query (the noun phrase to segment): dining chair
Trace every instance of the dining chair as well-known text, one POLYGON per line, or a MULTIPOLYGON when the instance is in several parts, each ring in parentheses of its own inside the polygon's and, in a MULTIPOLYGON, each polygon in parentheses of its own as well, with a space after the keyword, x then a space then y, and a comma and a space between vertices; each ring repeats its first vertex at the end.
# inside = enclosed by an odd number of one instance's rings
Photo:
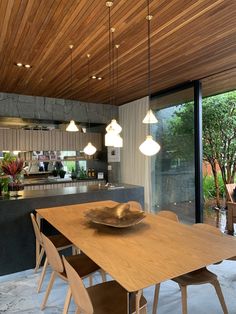
MULTIPOLYGON (((60 278, 66 282, 68 282, 67 276, 65 272, 64 266, 60 255, 58 251, 54 245, 51 240, 42 233, 41 234, 41 238, 42 236, 43 243, 48 260, 48 262, 52 269, 52 273, 48 285, 41 307, 41 311, 45 308, 47 301, 56 277, 60 278)), ((95 263, 87 256, 81 252, 80 254, 68 256, 66 258, 67 262, 74 268, 76 273, 83 279, 92 275, 96 271, 100 270, 100 267, 95 263)), ((63 310, 63 314, 67 314, 71 298, 71 291, 69 287, 68 290, 65 301, 63 310)), ((103 275, 102 278, 103 280, 103 275)))
MULTIPOLYGON (((127 313, 127 291, 123 288, 114 280, 106 282, 101 283, 93 286, 86 289, 79 275, 73 267, 69 263, 63 255, 63 260, 68 280, 73 298, 75 303, 77 307, 75 314, 112 314, 120 314, 127 313)), ((137 313, 138 310, 140 314, 147 314, 147 307, 146 309, 147 302, 143 295, 140 295, 139 307, 136 312, 136 299, 134 295, 132 295, 131 300, 132 313, 137 313)))
MULTIPOLYGON (((182 300, 182 313, 187 314, 187 286, 191 285, 195 285, 210 284, 214 286, 215 290, 220 302, 224 314, 228 314, 227 306, 226 306, 223 294, 218 280, 217 275, 211 272, 205 267, 174 278, 172 280, 178 284, 181 290, 182 300)), ((205 224, 194 224, 192 228, 197 228, 219 236, 223 236, 221 231, 215 227, 205 224)), ((160 284, 156 284, 155 289, 153 307, 153 314, 157 314, 157 309, 159 293, 160 289, 160 284)))
POLYGON ((174 212, 169 210, 162 210, 158 212, 157 215, 157 216, 165 218, 172 220, 176 222, 180 222, 179 221, 178 215, 174 212))
MULTIPOLYGON (((42 259, 45 253, 45 251, 43 241, 41 235, 40 229, 38 224, 33 213, 30 214, 30 215, 35 235, 37 243, 38 243, 40 248, 40 252, 38 257, 36 260, 35 273, 39 269, 42 259)), ((70 241, 65 237, 61 234, 57 234, 57 235, 48 236, 49 238, 57 249, 59 251, 72 247, 72 251, 74 255, 75 253, 75 249, 70 241)), ((45 255, 45 259, 41 274, 39 280, 37 290, 38 294, 40 292, 45 275, 48 263, 47 255, 46 257, 45 255)))

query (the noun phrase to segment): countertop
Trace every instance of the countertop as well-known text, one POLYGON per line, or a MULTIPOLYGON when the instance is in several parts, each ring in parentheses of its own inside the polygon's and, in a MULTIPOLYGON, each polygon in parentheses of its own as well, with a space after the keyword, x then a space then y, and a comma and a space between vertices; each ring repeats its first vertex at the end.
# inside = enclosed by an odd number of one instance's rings
POLYGON ((133 189, 138 187, 138 186, 126 184, 115 184, 111 186, 108 187, 103 184, 96 184, 92 185, 83 185, 76 187, 66 187, 54 189, 38 190, 27 190, 19 191, 19 193, 20 197, 16 198, 12 196, 11 198, 7 197, 1 196, 0 200, 5 201, 9 201, 16 200, 18 201, 27 199, 31 199, 49 197, 78 194, 87 193, 103 192, 110 191, 126 189, 133 189))
POLYGON ((23 183, 24 183, 25 186, 44 185, 52 184, 77 182, 94 181, 104 181, 104 179, 91 178, 77 179, 72 180, 70 177, 61 178, 59 177, 49 177, 47 178, 33 178, 31 179, 25 178, 23 183))

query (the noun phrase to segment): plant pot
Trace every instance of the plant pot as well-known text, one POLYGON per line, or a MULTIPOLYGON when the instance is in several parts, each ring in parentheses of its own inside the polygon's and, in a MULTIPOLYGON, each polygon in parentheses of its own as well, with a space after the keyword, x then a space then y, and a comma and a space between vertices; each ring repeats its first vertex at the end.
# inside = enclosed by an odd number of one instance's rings
POLYGON ((13 181, 8 184, 8 190, 10 194, 10 196, 14 197, 18 197, 22 196, 17 192, 24 190, 24 185, 23 183, 18 181, 16 182, 17 181, 13 181))
POLYGON ((60 171, 59 174, 60 178, 64 178, 65 177, 66 171, 60 171))

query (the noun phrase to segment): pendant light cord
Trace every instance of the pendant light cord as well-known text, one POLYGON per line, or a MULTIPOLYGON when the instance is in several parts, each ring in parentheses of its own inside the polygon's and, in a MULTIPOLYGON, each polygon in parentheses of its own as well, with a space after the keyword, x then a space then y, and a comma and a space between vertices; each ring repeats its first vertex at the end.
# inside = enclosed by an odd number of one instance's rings
POLYGON ((113 5, 108 6, 108 16, 109 32, 109 87, 110 91, 109 92, 110 104, 112 104, 112 76, 111 61, 111 57, 112 59, 111 54, 111 7, 113 5))
MULTIPOLYGON (((87 54, 88 61, 87 62, 87 67, 88 83, 88 102, 89 104, 90 96, 89 98, 90 93, 89 95, 90 91, 90 54, 87 54)), ((89 124, 88 129, 90 132, 90 122, 88 110, 88 105, 87 103, 86 109, 88 124, 89 124)))
POLYGON ((72 78, 73 74, 72 69, 72 61, 73 57, 72 55, 73 45, 70 45, 69 48, 71 49, 70 60, 70 93, 72 98, 72 89, 73 85, 72 78))
MULTIPOLYGON (((150 2, 151 1, 147 0, 147 15, 146 17, 148 25, 147 31, 148 29, 148 42, 147 40, 148 47, 147 51, 148 59, 148 78, 147 82, 148 100, 148 110, 152 109, 151 108, 150 102, 151 90, 151 23, 152 15, 150 15, 150 2)), ((148 133, 151 134, 151 126, 149 122, 148 127, 148 133)))
POLYGON ((116 53, 117 51, 116 56, 116 92, 115 105, 117 104, 118 94, 119 78, 119 73, 118 69, 119 65, 119 45, 114 46, 116 47, 116 53))
POLYGON ((150 2, 151 1, 147 0, 147 17, 146 17, 148 24, 148 52, 148 82, 147 86, 149 101, 149 108, 150 110, 150 105, 151 87, 151 22, 152 16, 150 14, 150 2))

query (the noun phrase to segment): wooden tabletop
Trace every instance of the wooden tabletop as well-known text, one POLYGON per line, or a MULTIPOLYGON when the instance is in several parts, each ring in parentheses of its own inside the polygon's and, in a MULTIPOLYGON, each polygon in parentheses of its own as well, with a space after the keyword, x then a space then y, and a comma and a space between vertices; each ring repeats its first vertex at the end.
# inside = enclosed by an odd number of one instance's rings
POLYGON ((118 203, 111 201, 97 202, 42 209, 37 210, 38 214, 45 219, 77 246, 124 287, 129 292, 133 292, 191 271, 236 255, 236 240, 232 237, 223 237, 210 234, 192 227, 171 221, 167 219, 148 213, 143 222, 131 228, 123 229, 118 229, 89 223, 84 214, 86 210, 100 206, 114 206, 118 203))

